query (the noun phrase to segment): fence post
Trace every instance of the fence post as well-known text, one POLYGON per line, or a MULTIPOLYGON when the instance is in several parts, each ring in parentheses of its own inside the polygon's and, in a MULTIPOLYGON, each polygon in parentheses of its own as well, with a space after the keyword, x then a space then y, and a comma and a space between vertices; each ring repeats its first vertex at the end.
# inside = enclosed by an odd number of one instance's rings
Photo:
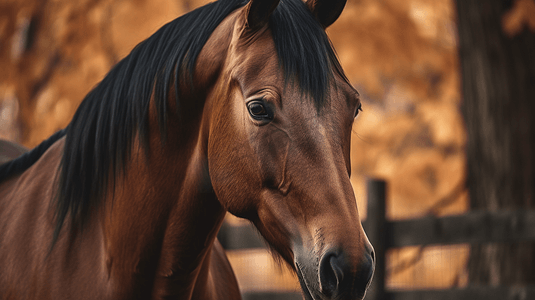
POLYGON ((367 218, 365 222, 365 230, 367 235, 375 250, 376 265, 373 280, 367 294, 366 300, 386 300, 385 285, 385 269, 386 247, 385 243, 386 237, 385 227, 386 221, 385 211, 386 195, 386 182, 382 180, 372 179, 368 179, 367 184, 367 193, 368 197, 367 202, 367 218))

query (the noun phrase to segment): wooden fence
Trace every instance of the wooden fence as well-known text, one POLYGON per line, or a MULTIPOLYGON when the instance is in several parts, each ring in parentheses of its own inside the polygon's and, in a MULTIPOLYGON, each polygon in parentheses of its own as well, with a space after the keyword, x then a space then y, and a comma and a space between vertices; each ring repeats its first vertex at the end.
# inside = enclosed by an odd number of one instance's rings
MULTIPOLYGON (((434 290, 389 291, 385 288, 386 266, 386 251, 391 248, 410 246, 497 243, 503 243, 528 240, 535 240, 535 211, 501 211, 497 212, 479 211, 472 211, 461 215, 442 217, 427 216, 423 218, 400 221, 387 221, 385 215, 385 208, 387 187, 385 181, 372 180, 368 181, 368 203, 367 218, 363 225, 366 232, 376 251, 376 269, 373 281, 365 300, 412 300, 429 299, 438 300, 447 299, 524 300, 535 299, 535 286, 515 287, 474 287, 434 290)), ((224 225, 218 236, 224 247, 229 250, 259 248, 265 248, 265 243, 251 225, 241 226, 234 226, 224 225)), ((248 292, 243 295, 245 300, 293 300, 302 299, 301 293, 291 292, 248 292)))

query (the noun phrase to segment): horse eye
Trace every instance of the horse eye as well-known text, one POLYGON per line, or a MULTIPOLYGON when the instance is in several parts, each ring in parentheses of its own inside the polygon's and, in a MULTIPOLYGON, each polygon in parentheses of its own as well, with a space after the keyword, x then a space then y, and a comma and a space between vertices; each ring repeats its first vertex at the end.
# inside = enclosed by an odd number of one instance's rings
POLYGON ((256 115, 261 115, 265 114, 265 109, 263 105, 258 103, 254 103, 249 106, 249 111, 250 109, 251 114, 256 115))
POLYGON ((252 101, 247 104, 249 113, 254 119, 259 120, 266 119, 264 118, 270 119, 270 116, 266 108, 262 102, 258 101, 252 101))

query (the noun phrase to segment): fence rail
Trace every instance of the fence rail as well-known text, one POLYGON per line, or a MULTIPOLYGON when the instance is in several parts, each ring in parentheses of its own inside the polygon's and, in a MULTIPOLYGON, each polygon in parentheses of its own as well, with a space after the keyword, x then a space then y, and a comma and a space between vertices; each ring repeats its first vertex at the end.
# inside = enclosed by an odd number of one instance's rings
POLYGON ((528 300, 535 299, 535 287, 472 287, 472 288, 440 290, 429 290, 403 291, 389 292, 385 293, 384 299, 393 300, 467 300, 482 299, 491 300, 495 299, 506 300, 528 300))
MULTIPOLYGON (((386 291, 385 286, 385 270, 386 250, 390 248, 420 245, 442 245, 461 244, 504 243, 529 240, 535 240, 535 211, 474 211, 459 215, 442 217, 428 216, 416 219, 397 221, 387 221, 385 216, 386 196, 387 189, 385 181, 372 180, 368 181, 368 209, 367 218, 363 225, 368 236, 375 249, 376 255, 376 269, 373 281, 366 300, 410 300, 431 299, 436 300, 449 299, 522 300, 535 299, 535 287, 471 287, 463 289, 395 291, 386 291)), ((217 237, 227 250, 262 248, 266 247, 265 243, 252 225, 231 226, 225 223, 217 237)), ((302 299, 300 293, 282 292, 249 292, 243 295, 245 300, 270 300, 274 299, 287 300, 302 299)))
POLYGON ((443 217, 439 218, 428 216, 419 219, 393 222, 386 222, 385 234, 389 235, 385 238, 386 248, 417 245, 439 244, 443 245, 467 243, 472 244, 476 244, 500 242, 510 242, 535 239, 535 211, 500 211, 496 212, 480 211, 466 213, 462 215, 443 217))

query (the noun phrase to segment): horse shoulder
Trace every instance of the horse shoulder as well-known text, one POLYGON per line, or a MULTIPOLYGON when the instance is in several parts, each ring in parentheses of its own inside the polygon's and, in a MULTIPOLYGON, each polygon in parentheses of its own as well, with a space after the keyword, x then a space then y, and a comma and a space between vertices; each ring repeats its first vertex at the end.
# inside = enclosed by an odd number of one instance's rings
MULTIPOLYGON (((101 299, 105 292, 94 288, 94 282, 99 278, 98 265, 92 256, 98 256, 99 245, 91 243, 94 239, 78 246, 77 242, 71 244, 62 238, 58 243, 49 257, 49 253, 54 225, 53 211, 50 207, 57 185, 55 180, 63 151, 64 143, 62 139, 50 147, 37 162, 21 174, 15 176, 0 184, 0 299, 51 299, 65 298, 88 299, 101 299), (66 289, 63 281, 76 282, 83 282, 83 284, 69 284, 66 289), (66 258, 66 252, 71 254, 66 258)), ((84 232, 86 236, 96 230, 89 229, 84 232)))
MULTIPOLYGON (((0 238, 1 242, 0 249, 0 264, 2 268, 0 276, 0 296, 6 292, 12 295, 17 299, 18 295, 22 298, 28 298, 39 289, 35 282, 41 280, 39 276, 34 276, 35 270, 42 270, 43 264, 49 248, 52 231, 52 216, 49 212, 49 206, 52 195, 55 175, 61 156, 62 146, 54 145, 33 165, 22 173, 14 176, 0 183, 0 238)), ((22 148, 10 148, 16 152, 25 150, 22 148)))

